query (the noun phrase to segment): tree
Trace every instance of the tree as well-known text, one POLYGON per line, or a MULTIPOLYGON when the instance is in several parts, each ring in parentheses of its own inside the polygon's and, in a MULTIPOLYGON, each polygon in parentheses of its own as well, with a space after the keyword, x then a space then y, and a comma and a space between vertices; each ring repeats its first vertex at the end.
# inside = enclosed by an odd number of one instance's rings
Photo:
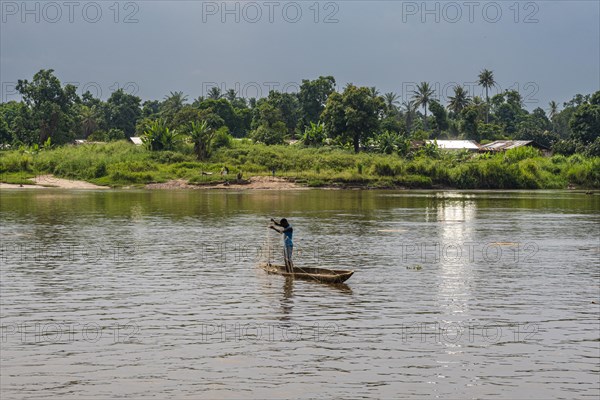
POLYGON ((430 110, 433 115, 435 119, 435 125, 434 129, 435 133, 434 137, 437 138, 440 136, 441 132, 448 129, 448 118, 447 113, 445 109, 439 102, 435 100, 430 100, 430 110))
POLYGON ((466 135, 466 139, 480 141, 480 136, 478 130, 478 121, 479 113, 476 105, 466 106, 462 111, 463 129, 466 135))
POLYGON ((142 116, 145 118, 157 118, 160 112, 160 107, 161 103, 157 100, 146 100, 142 105, 142 116))
POLYGON ((37 133, 39 145, 46 142, 48 138, 52 138, 52 142, 57 144, 69 142, 74 138, 74 115, 73 106, 78 99, 75 86, 71 85, 62 86, 60 81, 53 73, 52 69, 42 70, 35 74, 32 81, 24 80, 18 80, 16 88, 22 96, 24 102, 30 111, 31 121, 37 133))
POLYGON ((38 142, 39 136, 32 123, 31 110, 22 102, 10 101, 6 103, 0 103, 0 123, 3 127, 3 131, 1 143, 24 143, 30 145, 38 142))
POLYGON ((225 97, 225 99, 231 103, 235 102, 235 101, 237 98, 237 94, 235 90, 234 89, 231 89, 227 90, 224 97, 225 97))
POLYGON ((287 128, 287 135, 293 136, 300 117, 300 107, 296 94, 284 93, 276 91, 271 91, 266 99, 262 99, 259 101, 266 101, 275 107, 278 108, 281 113, 282 119, 287 128))
POLYGON ((173 115, 171 117, 170 122, 168 122, 169 127, 181 131, 187 129, 191 123, 201 121, 201 110, 190 105, 185 105, 180 109, 173 115))
POLYGON ((558 111, 558 107, 559 107, 556 101, 553 100, 549 102, 549 109, 548 116, 552 124, 552 130, 556 132, 556 127, 555 120, 559 112, 558 111))
POLYGON ((257 107, 257 115, 253 123, 256 128, 251 132, 251 136, 254 141, 263 143, 268 145, 283 144, 287 130, 286 124, 284 123, 283 118, 279 109, 267 101, 262 101, 257 107))
POLYGON ((210 110, 222 119, 225 126, 227 126, 234 136, 238 137, 242 137, 250 127, 247 121, 246 114, 239 110, 234 109, 229 101, 223 98, 218 99, 208 98, 201 102, 196 104, 196 107, 201 110, 212 109, 210 110))
POLYGON ((375 97, 379 97, 380 93, 378 89, 374 86, 370 87, 369 86, 370 93, 371 91, 371 96, 375 98, 375 97))
POLYGON ((173 150, 178 141, 179 135, 176 131, 169 128, 164 120, 159 119, 149 123, 146 128, 141 138, 150 151, 173 150))
POLYGON ((360 144, 366 142, 378 129, 379 121, 379 117, 383 110, 384 105, 381 97, 373 97, 370 89, 366 87, 359 87, 349 84, 342 94, 335 92, 330 95, 322 115, 322 119, 329 136, 334 138, 345 144, 352 144, 356 154, 360 149, 360 144))
POLYGON ((176 114, 183 109, 185 105, 188 98, 182 91, 174 92, 170 91, 169 95, 165 96, 164 101, 160 105, 159 110, 161 117, 165 119, 167 122, 171 122, 176 114))
POLYGON ((548 115, 550 119, 551 120, 555 119, 554 118, 558 113, 558 104, 556 103, 557 102, 553 100, 549 102, 549 111, 548 115))
POLYGON ((384 101, 384 105, 386 114, 388 116, 396 115, 398 111, 399 99, 398 101, 399 97, 396 93, 390 92, 386 93, 385 93, 383 97, 384 101))
POLYGON ((417 90, 413 91, 413 99, 414 103, 418 106, 422 106, 424 110, 424 126, 427 131, 427 108, 434 94, 434 90, 430 86, 428 82, 422 82, 417 86, 417 90))
POLYGON ((141 116, 141 110, 140 106, 141 100, 139 97, 124 92, 123 89, 119 89, 113 92, 107 101, 107 122, 109 130, 113 128, 122 130, 128 138, 135 133, 136 122, 141 116))
POLYGON ((412 132, 412 130, 414 119, 418 105, 411 101, 406 101, 402 103, 402 107, 401 109, 404 114, 406 130, 406 134, 410 136, 412 132))
POLYGON ((83 138, 87 138, 91 134, 98 129, 98 121, 99 115, 98 111, 95 106, 93 107, 89 107, 82 104, 79 108, 79 116, 81 128, 81 133, 83 138))
POLYGON ((496 124, 489 124, 478 122, 477 127, 477 136, 482 140, 497 140, 502 139, 502 135, 503 131, 501 126, 496 124))
POLYGON ((301 141, 307 146, 322 146, 324 143, 327 137, 323 123, 316 124, 312 122, 311 123, 310 127, 306 127, 303 135, 301 141))
POLYGON ((489 107, 490 105, 488 89, 496 85, 493 74, 493 71, 485 69, 480 72, 478 79, 478 84, 485 89, 487 109, 486 112, 486 123, 489 123, 489 107))
POLYGON ((456 86, 453 88, 454 92, 454 96, 449 96, 449 103, 448 108, 457 115, 460 114, 463 109, 470 104, 470 100, 468 96, 468 93, 463 86, 456 86))
POLYGON ((216 87, 211 87, 208 92, 206 96, 210 99, 217 100, 222 98, 222 93, 220 88, 216 87))
POLYGON ((379 152, 386 154, 391 154, 396 152, 397 148, 400 141, 400 137, 397 133, 388 131, 384 131, 378 135, 377 140, 377 144, 379 152))
POLYGON ((188 133, 194 144, 194 150, 199 160, 203 160, 207 159, 210 154, 213 140, 215 135, 215 130, 210 127, 208 121, 199 121, 197 122, 191 122, 189 128, 188 133))
MULTIPOLYGON (((518 125, 528 115, 527 111, 522 108, 522 99, 520 95, 517 91, 505 91, 504 93, 495 95, 492 100, 492 104, 494 115, 494 119, 495 123, 501 126, 507 135, 512 135, 517 131, 518 125)), ((481 114, 486 115, 487 109, 481 114)))
POLYGON ((331 76, 321 76, 315 80, 303 80, 298 94, 298 98, 300 106, 300 128, 302 129, 307 126, 312 122, 316 124, 319 120, 329 96, 335 91, 336 80, 331 76))
POLYGON ((600 105, 588 104, 583 104, 577 108, 569 123, 572 133, 572 138, 586 145, 595 141, 600 135, 600 105))

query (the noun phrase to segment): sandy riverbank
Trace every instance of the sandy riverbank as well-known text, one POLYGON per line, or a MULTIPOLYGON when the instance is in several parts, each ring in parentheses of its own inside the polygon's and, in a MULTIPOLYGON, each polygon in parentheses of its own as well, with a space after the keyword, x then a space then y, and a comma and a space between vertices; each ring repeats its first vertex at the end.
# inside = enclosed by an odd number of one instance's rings
POLYGON ((96 185, 88 182, 77 180, 73 180, 58 178, 50 174, 46 175, 41 175, 30 179, 34 184, 22 185, 16 184, 0 183, 0 189, 6 188, 15 189, 38 189, 51 188, 74 189, 110 189, 109 187, 96 185))
MULTIPOLYGON (((260 176, 250 178, 242 183, 218 184, 190 184, 184 179, 173 180, 162 183, 147 184, 143 188, 154 190, 167 190, 190 189, 196 190, 203 189, 248 190, 292 190, 307 189, 305 187, 278 177, 260 176)), ((22 185, 16 184, 0 183, 0 189, 39 189, 50 188, 73 189, 110 189, 110 187, 97 185, 84 181, 59 178, 49 174, 31 178, 32 184, 22 185)))
POLYGON ((147 189, 159 189, 163 190, 176 189, 215 189, 238 190, 293 190, 308 189, 305 187, 278 177, 260 176, 250 177, 250 178, 242 183, 232 183, 226 184, 222 183, 211 185, 198 185, 190 184, 185 180, 181 179, 168 181, 169 182, 161 183, 149 184, 144 187, 147 189))

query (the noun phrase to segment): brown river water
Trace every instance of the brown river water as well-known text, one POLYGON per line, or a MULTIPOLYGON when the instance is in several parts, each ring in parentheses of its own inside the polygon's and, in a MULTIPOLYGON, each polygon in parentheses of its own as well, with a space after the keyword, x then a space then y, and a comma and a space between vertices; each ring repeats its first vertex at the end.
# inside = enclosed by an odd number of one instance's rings
POLYGON ((600 393, 600 196, 569 191, 505 192, 410 191, 340 191, 318 190, 288 191, 78 191, 50 190, 3 190, 0 194, 1 237, 0 258, 0 399, 204 398, 420 398, 465 399, 477 398, 532 399, 568 398, 597 399, 600 393), (294 227, 295 265, 356 270, 346 285, 330 285, 286 279, 257 269, 260 260, 281 261, 281 237, 265 228, 270 218, 287 217, 294 227))

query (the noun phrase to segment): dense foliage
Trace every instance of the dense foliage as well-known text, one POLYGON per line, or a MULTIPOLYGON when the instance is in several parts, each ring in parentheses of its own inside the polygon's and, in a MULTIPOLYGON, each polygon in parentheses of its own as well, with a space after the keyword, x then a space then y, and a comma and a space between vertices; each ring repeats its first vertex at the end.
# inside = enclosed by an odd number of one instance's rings
MULTIPOLYGON (((265 99, 241 98, 232 89, 223 94, 219 88, 212 88, 206 97, 201 96, 190 102, 183 92, 170 92, 164 99, 143 101, 138 97, 118 89, 105 101, 94 97, 88 92, 79 97, 73 85, 62 85, 52 70, 40 70, 31 81, 19 80, 17 88, 23 100, 0 103, 0 144, 12 146, 42 144, 50 137, 55 145, 72 142, 75 138, 96 141, 111 141, 133 136, 161 136, 147 129, 160 125, 163 140, 179 137, 190 142, 196 141, 199 157, 206 159, 211 143, 203 144, 190 135, 192 124, 207 123, 206 132, 212 133, 223 127, 234 137, 246 137, 267 145, 281 144, 290 139, 301 139, 310 147, 333 144, 359 152, 366 149, 389 153, 407 154, 407 141, 413 140, 454 138, 487 141, 502 139, 529 139, 551 148, 557 153, 567 155, 579 153, 589 156, 600 155, 600 91, 590 95, 577 94, 561 108, 556 101, 550 102, 548 109, 537 108, 531 112, 525 109, 519 92, 510 90, 491 96, 490 89, 496 85, 494 71, 483 69, 476 80, 484 90, 485 99, 475 96, 462 86, 456 86, 446 105, 441 103, 429 82, 420 82, 410 100, 400 105, 396 93, 380 95, 377 89, 348 85, 341 91, 336 91, 336 80, 328 75, 312 80, 303 80, 298 93, 271 91, 265 99)), ((152 149, 159 150, 173 147, 168 144, 149 145, 152 149)))

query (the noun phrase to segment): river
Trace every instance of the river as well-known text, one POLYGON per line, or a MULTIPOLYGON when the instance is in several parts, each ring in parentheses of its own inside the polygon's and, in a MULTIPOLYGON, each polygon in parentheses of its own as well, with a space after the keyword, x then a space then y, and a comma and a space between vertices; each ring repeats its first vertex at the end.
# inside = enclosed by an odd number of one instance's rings
POLYGON ((320 398, 345 397, 466 399, 471 398, 598 398, 600 394, 600 196, 568 191, 346 191, 324 190, 280 191, 146 191, 138 190, 81 191, 45 190, 1 190, 0 203, 2 238, 0 258, 0 397, 4 400, 22 398, 320 398), (281 261, 280 236, 266 228, 269 219, 286 217, 294 226, 295 264, 355 270, 355 275, 342 286, 299 281, 267 274, 256 266, 260 260, 281 261))

